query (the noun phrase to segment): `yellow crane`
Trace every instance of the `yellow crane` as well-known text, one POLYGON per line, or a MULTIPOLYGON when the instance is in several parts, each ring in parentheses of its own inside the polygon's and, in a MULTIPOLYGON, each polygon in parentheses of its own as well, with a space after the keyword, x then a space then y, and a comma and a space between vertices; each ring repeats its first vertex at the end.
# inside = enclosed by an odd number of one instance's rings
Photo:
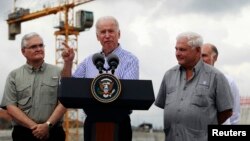
MULTIPOLYGON (((21 23, 32 20, 52 14, 56 14, 61 11, 64 15, 64 19, 59 22, 58 30, 54 32, 56 41, 56 48, 55 53, 56 51, 55 63, 60 66, 64 63, 62 59, 61 54, 64 48, 61 42, 64 42, 73 48, 75 52, 76 56, 74 60, 74 67, 78 62, 77 52, 78 50, 78 37, 79 33, 88 29, 92 27, 93 23, 93 12, 80 10, 76 12, 76 25, 74 25, 74 22, 69 20, 69 13, 73 13, 71 17, 74 17, 73 8, 79 5, 90 2, 94 0, 74 0, 70 2, 66 1, 62 4, 58 6, 54 7, 44 7, 42 10, 31 13, 29 9, 20 8, 18 9, 15 8, 15 4, 16 0, 14 0, 14 12, 9 14, 7 20, 9 31, 9 39, 14 41, 16 35, 21 33, 21 23)), ((66 134, 66 141, 79 141, 79 135, 78 109, 68 109, 65 115, 64 120, 64 127, 66 134)))

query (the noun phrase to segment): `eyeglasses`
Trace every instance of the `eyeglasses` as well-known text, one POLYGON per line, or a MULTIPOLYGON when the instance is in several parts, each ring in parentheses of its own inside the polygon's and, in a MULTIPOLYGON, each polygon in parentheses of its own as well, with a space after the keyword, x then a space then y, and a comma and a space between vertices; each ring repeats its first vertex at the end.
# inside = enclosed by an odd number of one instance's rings
POLYGON ((44 48, 44 44, 42 42, 41 44, 37 44, 29 46, 30 47, 25 47, 26 49, 30 49, 34 50, 40 48, 44 48))

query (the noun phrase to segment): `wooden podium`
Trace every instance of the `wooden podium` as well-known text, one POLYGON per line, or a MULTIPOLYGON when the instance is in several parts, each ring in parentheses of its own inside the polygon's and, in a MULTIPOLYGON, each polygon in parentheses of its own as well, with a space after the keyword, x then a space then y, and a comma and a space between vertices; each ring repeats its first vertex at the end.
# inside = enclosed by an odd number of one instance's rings
POLYGON ((120 80, 121 84, 121 93, 119 97, 115 101, 108 103, 103 103, 96 100, 91 93, 91 84, 94 79, 86 78, 62 78, 58 90, 58 97, 60 101, 65 107, 70 108, 83 108, 84 112, 89 116, 91 116, 91 120, 97 121, 96 122, 92 131, 92 137, 91 141, 118 141, 117 126, 114 122, 121 119, 118 118, 121 113, 118 113, 120 109, 127 111, 134 110, 148 110, 153 103, 155 99, 152 82, 151 80, 120 80))

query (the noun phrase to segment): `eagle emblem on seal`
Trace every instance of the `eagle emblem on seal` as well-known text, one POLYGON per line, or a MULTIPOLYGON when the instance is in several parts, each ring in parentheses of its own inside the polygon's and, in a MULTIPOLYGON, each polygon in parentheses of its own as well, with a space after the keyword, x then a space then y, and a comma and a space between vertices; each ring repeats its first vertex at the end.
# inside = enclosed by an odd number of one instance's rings
POLYGON ((121 84, 119 80, 114 75, 108 74, 100 74, 100 75, 93 79, 91 86, 91 92, 94 98, 100 102, 105 103, 109 103, 114 101, 120 96, 121 90, 121 84))
POLYGON ((106 78, 102 79, 99 83, 99 87, 100 89, 99 94, 103 95, 104 98, 112 97, 112 95, 115 91, 115 89, 113 89, 114 82, 110 79, 106 78))

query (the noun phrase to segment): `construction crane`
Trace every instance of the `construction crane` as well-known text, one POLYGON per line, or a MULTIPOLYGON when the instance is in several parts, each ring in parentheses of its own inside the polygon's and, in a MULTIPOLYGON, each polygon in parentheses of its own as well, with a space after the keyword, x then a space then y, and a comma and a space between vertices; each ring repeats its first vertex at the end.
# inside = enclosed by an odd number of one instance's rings
MULTIPOLYGON (((61 5, 54 7, 44 7, 42 10, 30 13, 30 9, 19 8, 18 10, 15 6, 16 0, 14 0, 14 12, 9 14, 7 20, 9 31, 9 40, 15 40, 16 35, 21 33, 21 23, 32 20, 52 14, 56 14, 60 12, 64 14, 64 18, 59 22, 59 26, 56 27, 58 30, 54 32, 56 41, 56 48, 55 53, 56 51, 55 63, 59 66, 63 65, 63 60, 61 54, 64 48, 62 42, 66 43, 74 49, 76 55, 74 60, 74 64, 73 69, 77 65, 78 61, 77 50, 78 52, 78 37, 79 33, 88 29, 92 27, 93 23, 93 12, 89 11, 85 11, 81 10, 76 12, 76 24, 75 26, 73 20, 69 20, 70 13, 72 14, 71 18, 73 19, 74 15, 73 9, 77 6, 81 5, 85 3, 93 1, 94 0, 73 0, 70 2, 66 1, 61 5)), ((64 121, 64 128, 66 135, 66 141, 79 141, 79 133, 78 109, 68 109, 65 114, 64 121), (73 130, 69 131, 71 127, 73 130)))

